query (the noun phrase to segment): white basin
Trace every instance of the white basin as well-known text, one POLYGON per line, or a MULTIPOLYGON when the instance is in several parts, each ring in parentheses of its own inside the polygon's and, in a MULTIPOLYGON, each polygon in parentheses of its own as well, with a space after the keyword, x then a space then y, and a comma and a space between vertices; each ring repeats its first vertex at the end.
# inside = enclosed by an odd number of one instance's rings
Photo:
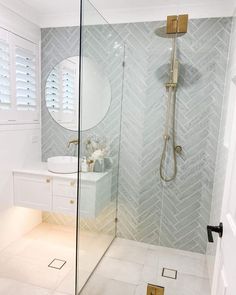
POLYGON ((66 174, 71 173, 76 173, 78 170, 78 159, 77 157, 69 156, 59 156, 55 157, 51 157, 47 159, 47 167, 50 172, 66 174))

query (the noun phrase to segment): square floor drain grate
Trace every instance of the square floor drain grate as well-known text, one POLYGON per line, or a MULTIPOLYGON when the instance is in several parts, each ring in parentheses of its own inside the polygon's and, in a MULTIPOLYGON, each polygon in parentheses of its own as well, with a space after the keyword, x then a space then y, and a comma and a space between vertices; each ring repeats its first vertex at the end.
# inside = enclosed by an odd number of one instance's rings
POLYGON ((162 276, 168 278, 173 279, 177 279, 177 270, 167 268, 163 268, 162 271, 162 276))
POLYGON ((48 266, 48 267, 60 270, 66 263, 66 261, 64 260, 58 259, 54 259, 48 266))

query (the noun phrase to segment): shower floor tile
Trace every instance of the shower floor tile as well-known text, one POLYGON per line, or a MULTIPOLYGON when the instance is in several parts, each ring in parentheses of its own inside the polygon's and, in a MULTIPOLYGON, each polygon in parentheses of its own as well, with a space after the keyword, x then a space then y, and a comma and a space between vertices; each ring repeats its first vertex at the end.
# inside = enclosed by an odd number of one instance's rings
POLYGON ((210 295, 210 290, 208 277, 206 267, 206 260, 205 255, 150 245, 117 238, 114 242, 106 254, 101 263, 82 291, 80 295, 102 295, 111 294, 120 295, 126 294, 139 295, 146 295, 147 285, 149 283, 165 287, 165 295, 210 295), (176 280, 163 277, 162 272, 163 268, 173 269, 179 271, 176 280))
POLYGON ((139 264, 130 262, 125 260, 121 260, 108 257, 104 257, 97 269, 96 273, 104 277, 115 280, 133 284, 138 284, 139 281, 141 276, 143 266, 139 264))
POLYGON ((0 294, 9 295, 51 295, 51 291, 47 289, 42 288, 28 284, 20 282, 15 280, 4 278, 0 278, 0 294))
MULTIPOLYGON (((124 295, 146 295, 147 283, 165 286, 165 295, 210 295, 209 282, 207 274, 205 256, 200 254, 160 247, 123 239, 116 239, 82 291, 80 295, 124 295), (177 281, 162 277, 162 267, 178 270, 177 281)), ((0 295, 74 295, 74 275, 75 249, 74 230, 47 224, 42 224, 30 233, 0 252, 0 295), (68 261, 61 270, 47 268, 48 264, 56 257, 68 261)), ((105 245, 109 242, 107 236, 102 239, 88 232, 81 233, 79 276, 79 288, 82 288, 91 273, 95 263, 97 263, 103 253, 105 245), (87 248, 93 255, 88 255, 87 248)))
MULTIPOLYGON (((109 294, 116 295, 134 295, 136 290, 136 286, 137 285, 124 282, 106 278, 105 278, 97 273, 93 275, 83 291, 82 292, 83 295, 111 295, 109 294)), ((142 295, 146 295, 145 293, 142 295)))

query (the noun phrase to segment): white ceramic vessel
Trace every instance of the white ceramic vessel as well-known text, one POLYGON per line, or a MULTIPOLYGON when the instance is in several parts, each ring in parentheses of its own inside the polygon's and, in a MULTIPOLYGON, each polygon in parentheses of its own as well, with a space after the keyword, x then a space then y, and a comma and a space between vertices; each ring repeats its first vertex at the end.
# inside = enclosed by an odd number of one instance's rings
POLYGON ((48 158, 47 163, 47 167, 50 172, 66 174, 69 173, 76 173, 78 170, 78 159, 77 157, 69 156, 55 156, 57 157, 52 157, 48 158))

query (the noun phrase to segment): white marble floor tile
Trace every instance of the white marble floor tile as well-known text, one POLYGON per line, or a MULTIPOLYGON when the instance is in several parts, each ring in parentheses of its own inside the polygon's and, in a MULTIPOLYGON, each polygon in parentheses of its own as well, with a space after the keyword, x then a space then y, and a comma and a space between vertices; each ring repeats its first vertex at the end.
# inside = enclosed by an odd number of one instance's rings
POLYGON ((39 259, 34 261, 30 259, 24 258, 16 256, 6 262, 4 266, 0 270, 0 277, 5 278, 10 278, 18 281, 35 285, 41 287, 51 289, 55 289, 60 283, 68 273, 72 269, 66 265, 60 270, 55 269, 47 267, 48 265, 39 259))
POLYGON ((112 258, 108 257, 104 257, 97 269, 96 273, 107 278, 133 284, 138 284, 141 278, 142 271, 143 267, 142 265, 112 258))
POLYGON ((159 252, 158 252, 155 250, 148 249, 146 254, 145 265, 150 267, 157 268, 158 268, 159 262, 159 252))
MULTIPOLYGON (((146 295, 147 285, 149 283, 165 287, 165 295, 210 295, 209 284, 206 271, 205 256, 197 253, 194 253, 161 247, 146 245, 146 246, 142 243, 138 246, 139 243, 122 239, 118 239, 112 246, 94 274, 87 284, 85 290, 92 290, 91 282, 95 276, 107 278, 99 283, 95 280, 95 282, 101 286, 95 295, 101 295, 106 294, 103 288, 105 285, 108 291, 109 286, 106 280, 124 282, 134 286, 135 285, 134 295, 146 295), (164 267, 176 269, 178 272, 177 280, 162 277, 162 268, 164 267), (143 255, 139 261, 137 253, 145 253, 145 260, 143 265, 143 255), (130 254, 132 250, 137 248, 140 249, 134 254, 130 254), (140 263, 135 263, 136 257, 137 261, 140 263)), ((117 295, 121 295, 126 294, 123 290, 117 287, 117 295)), ((109 290, 113 295, 113 288, 109 290)), ((82 293, 82 295, 86 295, 90 293, 82 293)))
POLYGON ((79 250, 79 269, 87 270, 88 271, 92 272, 101 258, 104 252, 99 255, 96 254, 98 253, 89 252, 81 253, 79 250))
POLYGON ((164 278, 162 277, 158 279, 158 285, 165 287, 165 295, 200 295, 198 294, 205 295, 210 295, 210 293, 209 280, 195 276, 188 275, 184 274, 179 274, 179 275, 176 280, 164 278))
POLYGON ((145 283, 141 283, 137 285, 135 291, 134 295, 135 294, 136 295, 146 295, 147 291, 147 284, 145 283))
POLYGON ((82 291, 81 295, 111 295, 109 294, 116 295, 133 295, 135 294, 136 286, 132 284, 127 283, 120 281, 105 278, 99 275, 94 275, 89 282, 82 291))
POLYGON ((0 295, 45 295, 51 295, 51 290, 46 289, 35 286, 28 284, 22 283, 15 280, 10 279, 0 278, 0 295))
POLYGON ((118 259, 136 263, 143 264, 145 263, 148 249, 144 248, 146 247, 141 247, 133 245, 133 246, 130 245, 126 246, 118 245, 114 244, 116 245, 112 245, 106 254, 106 256, 118 259))
POLYGON ((148 245, 148 248, 152 250, 154 250, 161 254, 169 254, 176 255, 187 256, 192 258, 196 258, 200 260, 203 259, 205 259, 205 255, 203 254, 198 253, 194 252, 181 250, 173 248, 166 247, 154 245, 148 245))
POLYGON ((158 268, 151 267, 146 265, 144 265, 142 271, 140 282, 155 284, 158 282, 158 268))
POLYGON ((79 270, 79 274, 78 289, 79 291, 83 288, 86 282, 91 274, 91 272, 89 271, 79 270))
POLYGON ((59 245, 67 247, 71 247, 74 248, 75 246, 76 235, 76 231, 74 227, 65 226, 42 223, 28 234, 25 237, 27 238, 48 242, 55 245, 59 245))
MULTIPOLYGON (((30 285, 33 284, 43 288, 47 288, 54 292, 69 294, 73 294, 73 289, 75 284, 73 272, 75 267, 75 228, 73 227, 42 223, 20 239, 14 242, 5 249, 0 252, 0 277, 19 281, 30 285), (66 260, 65 266, 60 270, 56 270, 48 268, 48 264, 55 258, 66 260)), ((92 272, 112 241, 112 236, 94 232, 80 231, 80 237, 79 260, 79 271, 80 284, 81 288, 92 272)))
POLYGON ((34 240, 24 237, 22 238, 21 238, 15 242, 13 242, 7 247, 0 252, 1 257, 4 254, 13 256, 15 255, 19 255, 22 251, 24 251, 26 247, 34 242, 34 240))
MULTIPOLYGON (((116 239, 82 292, 82 295, 111 295, 136 295, 146 295, 147 283, 157 284, 166 287, 166 295, 209 295, 209 282, 207 278, 206 264, 204 255, 162 247, 121 239, 116 239), (177 280, 162 278, 161 273, 163 267, 172 268, 178 271, 177 280)), ((30 233, 0 252, 0 295, 68 295, 73 295, 75 282, 74 267, 75 250, 74 229, 66 227, 60 227, 54 225, 42 224, 30 233), (48 264, 55 258, 64 259, 68 262, 61 270, 49 269, 48 264)), ((82 287, 104 253, 113 238, 104 235, 104 239, 96 233, 82 232, 79 257, 79 287, 82 287)))
POLYGON ((164 267, 177 270, 180 273, 193 275, 205 278, 207 278, 208 275, 207 270, 206 260, 204 259, 198 259, 194 257, 194 258, 188 256, 180 255, 166 254, 163 253, 159 255, 159 268, 161 273, 163 267, 164 267))
POLYGON ((46 262, 44 263, 49 263, 55 258, 63 260, 65 260, 72 268, 74 264, 75 266, 75 244, 73 248, 47 242, 42 240, 43 241, 35 241, 29 245, 26 246, 21 252, 16 255, 18 256, 28 258, 33 260, 37 260, 39 256, 41 261, 42 260, 46 262))
MULTIPOLYGON (((59 293, 60 292, 72 295, 75 293, 75 271, 73 270, 72 269, 62 281, 56 289, 59 293)), ((82 276, 79 278, 82 279, 82 276)))
POLYGON ((12 258, 12 255, 6 254, 4 254, 0 252, 0 271, 3 267, 4 268, 5 263, 12 258))

